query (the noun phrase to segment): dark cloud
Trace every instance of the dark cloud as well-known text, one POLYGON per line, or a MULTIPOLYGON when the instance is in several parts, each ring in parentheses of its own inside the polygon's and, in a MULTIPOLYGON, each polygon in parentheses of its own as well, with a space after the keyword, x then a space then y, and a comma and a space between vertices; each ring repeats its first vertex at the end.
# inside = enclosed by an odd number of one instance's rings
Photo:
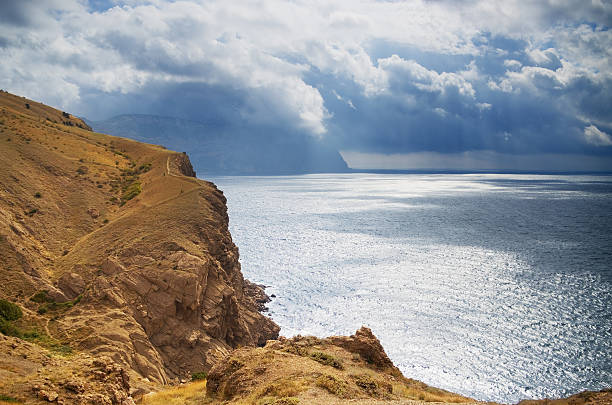
POLYGON ((612 78, 608 3, 570 1, 544 2, 507 1, 492 9, 485 0, 462 2, 437 1, 408 3, 340 0, 325 9, 300 3, 270 0, 273 7, 264 12, 251 4, 218 1, 196 2, 95 0, 88 3, 51 0, 42 7, 31 1, 0 2, 0 58, 10 62, 0 65, 0 87, 97 120, 125 113, 155 114, 197 121, 228 131, 272 142, 308 136, 339 149, 383 153, 433 153, 452 154, 475 151, 515 154, 579 153, 602 157, 612 155, 608 139, 612 131, 612 78))
POLYGON ((16 26, 27 26, 32 24, 33 22, 32 16, 36 13, 36 2, 32 0, 15 1, 9 0, 2 0, 0 3, 0 23, 16 26))

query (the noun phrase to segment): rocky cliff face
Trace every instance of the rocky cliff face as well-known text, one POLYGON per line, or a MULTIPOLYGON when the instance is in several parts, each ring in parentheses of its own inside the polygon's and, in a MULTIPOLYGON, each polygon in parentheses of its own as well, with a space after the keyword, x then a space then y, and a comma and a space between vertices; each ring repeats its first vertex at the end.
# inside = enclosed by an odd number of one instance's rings
POLYGON ((261 345, 277 336, 279 328, 259 311, 254 296, 262 293, 247 287, 240 268, 238 250, 229 235, 225 196, 213 184, 197 179, 187 156, 155 146, 90 132, 80 119, 68 126, 65 113, 6 93, 0 93, 0 156, 5 168, 0 173, 0 249, 4 259, 0 264, 0 297, 17 304, 23 309, 24 317, 11 323, 12 333, 45 349, 45 345, 34 334, 69 350, 72 355, 106 359, 131 376, 131 390, 145 390, 152 385, 190 377, 193 372, 206 371, 235 347, 261 345))

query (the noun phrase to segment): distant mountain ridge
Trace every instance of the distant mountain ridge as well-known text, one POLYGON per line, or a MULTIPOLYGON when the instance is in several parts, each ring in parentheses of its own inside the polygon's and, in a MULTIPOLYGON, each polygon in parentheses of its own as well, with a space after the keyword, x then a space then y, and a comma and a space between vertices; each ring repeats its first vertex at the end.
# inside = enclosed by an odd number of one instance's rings
POLYGON ((349 168, 338 151, 321 141, 306 135, 294 134, 280 136, 273 131, 255 134, 246 128, 240 128, 222 121, 212 120, 201 122, 172 117, 137 114, 115 116, 105 121, 88 121, 95 131, 145 142, 162 145, 174 150, 189 151, 192 163, 198 173, 220 175, 277 175, 330 172, 348 172, 349 168))

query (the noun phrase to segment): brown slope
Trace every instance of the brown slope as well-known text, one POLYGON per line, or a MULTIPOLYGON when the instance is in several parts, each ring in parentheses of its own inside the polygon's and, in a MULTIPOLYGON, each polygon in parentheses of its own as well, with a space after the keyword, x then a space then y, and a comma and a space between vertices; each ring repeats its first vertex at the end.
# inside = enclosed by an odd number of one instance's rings
POLYGON ((0 297, 20 304, 26 314, 17 324, 24 330, 36 329, 51 340, 71 347, 74 352, 109 357, 132 374, 132 381, 165 383, 176 377, 188 377, 193 371, 204 371, 235 347, 260 344, 278 335, 278 326, 257 311, 256 303, 243 292, 245 285, 238 260, 238 250, 230 237, 224 196, 213 184, 195 178, 187 156, 156 146, 91 132, 80 119, 35 102, 3 92, 0 96, 0 217, 0 297))

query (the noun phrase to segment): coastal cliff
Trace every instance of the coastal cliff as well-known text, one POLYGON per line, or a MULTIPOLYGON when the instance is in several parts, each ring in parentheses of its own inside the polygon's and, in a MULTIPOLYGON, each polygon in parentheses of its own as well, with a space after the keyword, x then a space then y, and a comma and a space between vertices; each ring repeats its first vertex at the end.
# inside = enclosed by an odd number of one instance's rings
MULTIPOLYGON (((390 360, 377 338, 365 326, 351 336, 279 338, 279 327, 260 312, 267 297, 262 288, 242 278, 238 250, 229 234, 226 198, 214 184, 198 179, 187 155, 149 144, 92 132, 86 123, 68 113, 4 92, 0 92, 0 315, 0 404, 171 404, 226 403, 268 405, 324 404, 373 404, 474 403, 478 401, 429 386, 403 376, 390 360)), ((587 392, 560 401, 529 401, 524 404, 612 404, 612 390, 587 392)))
POLYGON ((193 372, 205 371, 236 347, 261 345, 278 336, 279 327, 259 312, 254 296, 263 293, 242 278, 237 249, 229 233, 225 196, 213 184, 197 179, 187 156, 161 147, 91 132, 88 126, 77 117, 2 91, 0 95, 0 159, 4 166, 0 173, 0 252, 4 259, 0 265, 0 298, 21 308, 20 319, 4 320, 1 363, 3 366, 2 394, 19 398, 48 400, 50 391, 67 401, 90 403, 86 396, 97 390, 90 379, 100 369, 116 370, 122 381, 108 393, 102 392, 111 403, 123 403, 133 394, 150 390, 153 386, 190 378, 193 372), (61 374, 53 369, 70 369, 74 363, 85 373, 76 379, 85 385, 75 391, 63 388, 68 381, 48 381, 40 376, 61 374), (16 364, 13 354, 17 350, 23 351, 16 364), (51 353, 51 361, 43 361, 45 352, 51 353), (41 362, 28 360, 41 357, 41 362))

